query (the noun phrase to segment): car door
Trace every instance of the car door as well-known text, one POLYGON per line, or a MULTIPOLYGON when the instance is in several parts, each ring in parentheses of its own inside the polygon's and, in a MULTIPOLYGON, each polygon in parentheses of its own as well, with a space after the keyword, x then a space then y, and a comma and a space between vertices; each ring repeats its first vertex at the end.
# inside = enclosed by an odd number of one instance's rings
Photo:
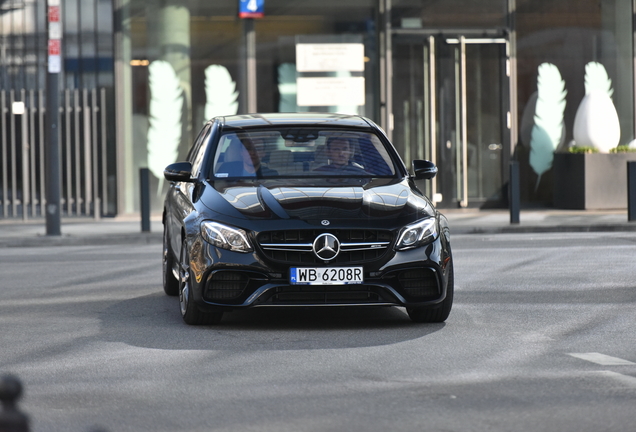
MULTIPOLYGON (((183 222, 185 218, 193 209, 192 196, 192 192, 194 185, 192 182, 171 182, 168 192, 166 215, 166 219, 172 249, 175 257, 179 257, 182 240, 182 235, 183 222)), ((202 129, 188 154, 187 160, 192 164, 192 171, 191 178, 199 178, 203 160, 209 139, 211 128, 211 123, 207 123, 202 129)))

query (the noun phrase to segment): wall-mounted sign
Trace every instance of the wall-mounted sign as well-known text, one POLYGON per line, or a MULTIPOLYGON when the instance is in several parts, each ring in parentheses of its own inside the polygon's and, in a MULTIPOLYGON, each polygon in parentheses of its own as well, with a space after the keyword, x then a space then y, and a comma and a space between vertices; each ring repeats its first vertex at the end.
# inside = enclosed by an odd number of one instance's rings
POLYGON ((300 107, 324 107, 336 108, 336 112, 357 113, 359 107, 365 105, 365 97, 366 93, 364 73, 365 69, 364 43, 360 35, 297 35, 296 40, 296 105, 300 107))
POLYGON ((48 54, 48 73, 57 73, 61 72, 61 40, 62 38, 60 0, 49 0, 48 3, 48 54))
POLYGON ((25 112, 25 103, 22 101, 14 101, 12 104, 12 114, 17 115, 23 115, 25 112))
POLYGON ((297 77, 297 106, 324 106, 355 105, 359 106, 365 104, 365 81, 364 77, 297 77))
POLYGON ((264 0, 239 0, 239 18, 262 18, 264 15, 264 0))
POLYGON ((296 66, 298 72, 322 72, 339 71, 364 72, 364 45, 361 43, 300 43, 296 45, 296 66))

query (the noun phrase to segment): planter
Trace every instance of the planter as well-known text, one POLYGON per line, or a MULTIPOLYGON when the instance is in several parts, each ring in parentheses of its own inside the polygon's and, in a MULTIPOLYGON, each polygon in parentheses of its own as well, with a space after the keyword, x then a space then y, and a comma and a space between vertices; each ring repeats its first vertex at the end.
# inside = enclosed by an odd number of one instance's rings
POLYGON ((636 153, 588 154, 555 153, 553 165, 553 204, 555 208, 566 209, 627 209, 627 161, 636 161, 636 153))

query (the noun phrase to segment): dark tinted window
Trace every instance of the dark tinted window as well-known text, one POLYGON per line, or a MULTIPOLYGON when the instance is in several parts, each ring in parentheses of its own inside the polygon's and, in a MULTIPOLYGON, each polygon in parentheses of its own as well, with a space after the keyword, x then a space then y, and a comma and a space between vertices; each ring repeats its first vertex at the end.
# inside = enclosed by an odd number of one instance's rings
POLYGON ((371 133, 342 130, 326 130, 302 128, 275 130, 259 130, 226 134, 221 137, 214 160, 211 177, 217 179, 239 177, 275 178, 280 177, 317 177, 336 176, 359 177, 385 177, 395 175, 396 169, 389 153, 380 139, 371 133))

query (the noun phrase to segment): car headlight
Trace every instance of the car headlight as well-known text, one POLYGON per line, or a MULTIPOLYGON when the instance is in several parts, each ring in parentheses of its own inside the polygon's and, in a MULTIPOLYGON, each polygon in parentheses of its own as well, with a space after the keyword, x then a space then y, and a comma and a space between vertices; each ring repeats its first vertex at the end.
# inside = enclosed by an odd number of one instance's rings
POLYGON ((396 245, 396 250, 405 250, 417 247, 429 243, 438 237, 438 231, 436 218, 430 217, 419 221, 413 224, 408 225, 403 228, 400 233, 396 245))
POLYGON ((220 248, 243 253, 251 252, 253 250, 247 237, 247 233, 243 229, 234 228, 211 221, 204 221, 201 225, 201 233, 206 241, 220 248))

